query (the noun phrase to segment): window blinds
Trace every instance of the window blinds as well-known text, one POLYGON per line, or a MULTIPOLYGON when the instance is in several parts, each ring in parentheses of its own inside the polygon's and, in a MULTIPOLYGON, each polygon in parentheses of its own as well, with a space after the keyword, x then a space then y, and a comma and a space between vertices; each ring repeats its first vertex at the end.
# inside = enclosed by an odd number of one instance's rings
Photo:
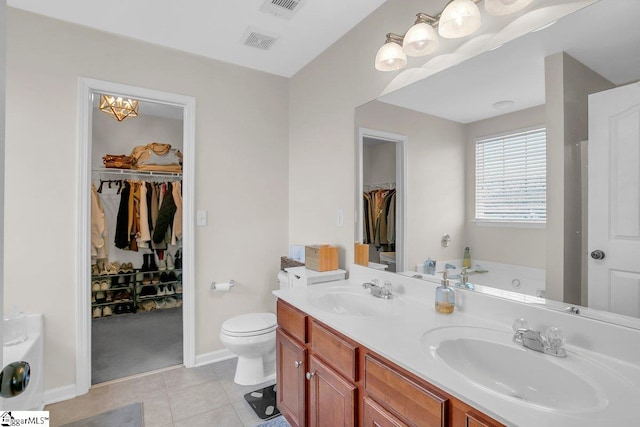
POLYGON ((497 137, 476 139, 476 167, 475 171, 476 185, 476 208, 475 220, 481 222, 518 223, 544 224, 546 220, 546 128, 536 128, 497 137))

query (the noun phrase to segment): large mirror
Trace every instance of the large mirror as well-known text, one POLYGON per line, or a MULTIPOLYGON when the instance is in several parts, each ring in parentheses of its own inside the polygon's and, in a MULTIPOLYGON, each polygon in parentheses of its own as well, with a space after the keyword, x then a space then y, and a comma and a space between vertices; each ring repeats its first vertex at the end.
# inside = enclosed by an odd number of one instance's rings
MULTIPOLYGON (((400 274, 421 276, 428 280, 440 280, 428 269, 443 270, 448 263, 457 268, 451 270, 452 282, 464 287, 534 302, 556 301, 568 304, 607 310, 606 304, 590 299, 588 264, 594 262, 587 236, 589 220, 588 95, 640 81, 640 24, 640 2, 632 0, 602 0, 559 20, 550 27, 525 35, 502 46, 358 107, 355 114, 361 170, 356 196, 392 185, 386 177, 379 183, 362 181, 381 160, 363 162, 362 152, 370 149, 372 143, 362 138, 362 129, 378 131, 406 139, 404 162, 395 162, 406 174, 404 216, 395 219, 404 230, 404 244, 396 248, 399 263, 387 262, 388 268, 400 274), (546 220, 522 224, 476 220, 476 151, 478 141, 493 141, 525 134, 531 140, 541 136, 532 132, 542 130, 546 141, 546 202, 546 220), (467 283, 459 277, 467 249, 471 260, 467 283)), ((640 273, 625 277, 625 286, 637 302, 609 311, 639 318, 640 273)), ((381 138, 374 146, 378 153, 395 151, 380 149, 380 143, 394 144, 381 138)), ((363 239, 360 225, 356 231, 356 241, 363 239)), ((395 176, 402 177, 403 171, 395 170, 395 176)))

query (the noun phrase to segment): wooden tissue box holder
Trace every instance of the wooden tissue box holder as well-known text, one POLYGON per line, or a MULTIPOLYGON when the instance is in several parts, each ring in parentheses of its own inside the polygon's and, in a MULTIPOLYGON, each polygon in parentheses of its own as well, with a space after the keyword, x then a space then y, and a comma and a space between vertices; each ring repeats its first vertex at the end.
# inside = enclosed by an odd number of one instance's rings
POLYGON ((327 245, 311 245, 309 246, 305 246, 305 262, 306 268, 319 272, 336 270, 339 268, 338 263, 338 247, 327 245))

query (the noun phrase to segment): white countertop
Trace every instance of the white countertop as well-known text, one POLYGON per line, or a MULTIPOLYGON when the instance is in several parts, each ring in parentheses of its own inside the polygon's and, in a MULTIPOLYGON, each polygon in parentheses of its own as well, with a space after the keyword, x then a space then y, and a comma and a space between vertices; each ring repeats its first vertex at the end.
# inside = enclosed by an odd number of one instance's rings
MULTIPOLYGON (((316 285, 312 287, 287 289, 274 291, 276 296, 395 363, 481 411, 510 426, 556 426, 560 427, 587 426, 640 426, 640 414, 635 407, 640 401, 640 363, 631 363, 594 351, 570 345, 575 333, 570 333, 566 347, 569 356, 563 359, 541 354, 552 362, 573 372, 582 374, 580 361, 589 360, 588 366, 597 367, 588 373, 585 380, 597 389, 601 403, 596 407, 572 411, 544 408, 484 389, 447 368, 422 348, 421 339, 425 333, 445 326, 466 326, 481 327, 505 331, 505 345, 519 346, 511 341, 511 323, 507 324, 499 315, 479 315, 477 310, 463 309, 482 297, 457 292, 461 309, 450 315, 435 313, 432 294, 436 285, 415 284, 414 279, 404 280, 402 284, 394 283, 396 294, 394 300, 383 300, 370 296, 372 307, 380 308, 376 315, 366 316, 331 312, 314 303, 320 295, 329 291, 344 289, 354 293, 368 293, 361 286, 362 280, 355 279, 352 272, 352 279, 316 285)), ((485 306, 494 313, 496 302, 488 300, 485 306)), ((598 335, 601 325, 589 328, 598 335)), ((527 316, 531 316, 531 309, 527 307, 527 316)), ((522 307, 515 308, 524 312, 522 307)))

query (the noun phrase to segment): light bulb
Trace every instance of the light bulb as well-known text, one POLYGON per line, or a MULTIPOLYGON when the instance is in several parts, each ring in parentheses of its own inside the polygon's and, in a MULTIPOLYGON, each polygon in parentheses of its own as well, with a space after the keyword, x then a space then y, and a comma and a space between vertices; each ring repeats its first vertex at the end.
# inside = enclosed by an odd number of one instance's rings
POLYGON ((471 34, 477 30, 481 24, 481 18, 479 9, 472 0, 454 0, 448 4, 440 16, 438 33, 445 38, 460 38, 471 34))
POLYGON ((410 28, 404 37, 403 44, 403 49, 406 54, 412 56, 422 56, 427 55, 433 52, 438 48, 439 42, 438 36, 434 28, 428 24, 423 22, 419 22, 410 28))
POLYGON ((403 68, 407 63, 407 58, 402 48, 399 43, 392 41, 391 42, 388 36, 386 43, 377 51, 375 62, 375 68, 380 71, 394 71, 403 68))

